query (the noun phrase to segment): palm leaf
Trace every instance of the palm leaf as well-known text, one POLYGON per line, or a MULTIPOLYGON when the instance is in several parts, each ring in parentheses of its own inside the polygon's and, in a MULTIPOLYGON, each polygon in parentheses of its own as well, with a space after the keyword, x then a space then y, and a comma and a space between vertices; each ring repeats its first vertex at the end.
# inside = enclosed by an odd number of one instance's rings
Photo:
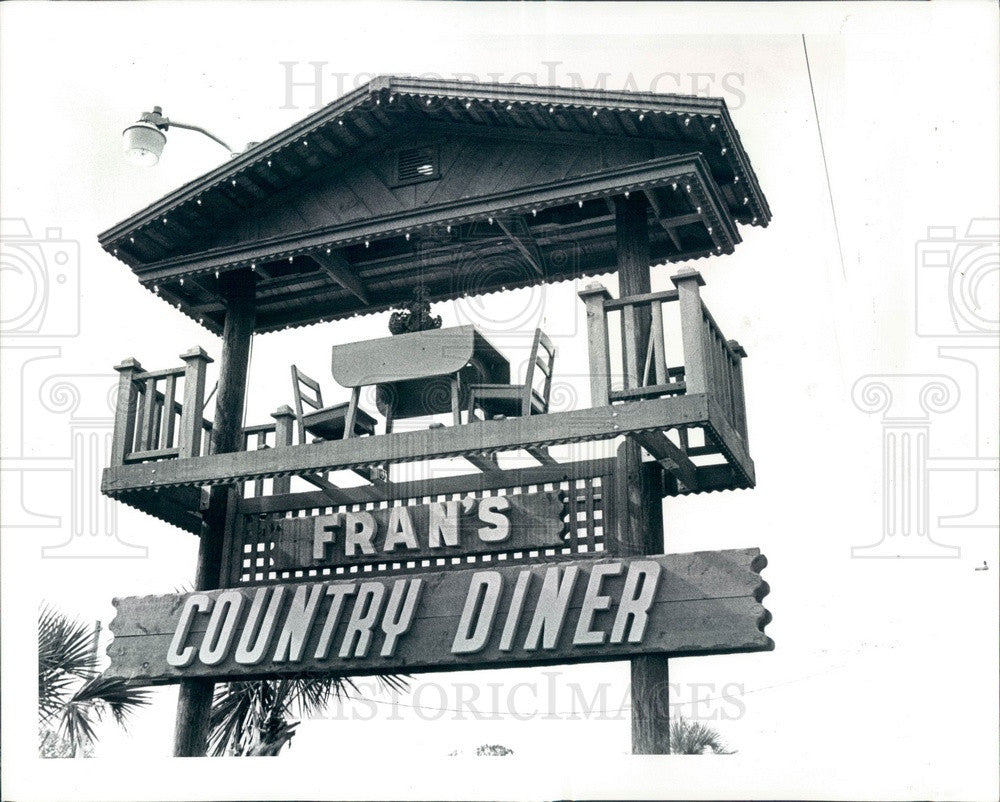
POLYGON ((671 723, 670 734, 670 747, 672 754, 703 755, 708 749, 714 754, 733 754, 723 743, 719 734, 713 729, 699 722, 692 723, 682 718, 678 718, 671 723))
POLYGON ((53 721, 70 701, 73 689, 81 679, 85 680, 95 676, 98 664, 96 652, 97 632, 50 607, 44 605, 40 610, 38 624, 38 691, 40 723, 46 725, 53 721))
POLYGON ((60 726, 57 734, 68 742, 73 756, 80 750, 92 745, 94 741, 94 732, 91 717, 93 706, 70 701, 64 709, 60 726))
POLYGON ((87 681, 73 696, 72 703, 84 705, 94 705, 100 718, 103 707, 107 707, 116 723, 124 728, 129 717, 141 708, 150 704, 151 698, 150 690, 131 687, 122 679, 99 676, 87 681))
MULTIPOLYGON (((123 680, 104 678, 98 674, 99 660, 97 652, 99 629, 89 627, 48 606, 42 606, 38 621, 39 715, 40 723, 45 731, 58 719, 59 725, 54 737, 64 741, 69 752, 74 756, 87 752, 95 740, 94 723, 102 718, 108 711, 118 725, 124 727, 132 714, 150 703, 150 691, 129 687, 123 680)), ((41 744, 42 753, 51 747, 51 738, 41 744)))
POLYGON ((46 606, 40 612, 38 628, 39 661, 40 669, 44 671, 63 672, 86 679, 95 675, 98 667, 98 658, 96 652, 97 631, 51 608, 46 606))
MULTIPOLYGON (((323 677, 230 683, 216 686, 210 721, 209 751, 214 756, 256 754, 276 754, 288 739, 284 739, 279 745, 271 744, 264 734, 270 725, 276 732, 293 732, 283 719, 290 715, 308 717, 322 712, 332 701, 347 698, 351 692, 360 696, 359 688, 350 677, 323 677)), ((399 691, 407 689, 407 677, 380 674, 377 678, 384 688, 399 691)))

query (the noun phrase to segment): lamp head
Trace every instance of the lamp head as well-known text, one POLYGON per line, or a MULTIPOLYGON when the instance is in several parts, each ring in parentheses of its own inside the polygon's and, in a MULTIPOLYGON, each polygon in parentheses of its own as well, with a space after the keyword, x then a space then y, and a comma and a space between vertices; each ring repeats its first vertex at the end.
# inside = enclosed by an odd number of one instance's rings
POLYGON ((126 128, 123 132, 123 146, 126 157, 131 163, 142 166, 154 166, 158 162, 166 142, 166 136, 163 132, 168 128, 169 123, 162 113, 161 107, 155 106, 152 112, 145 112, 140 116, 139 120, 126 128))

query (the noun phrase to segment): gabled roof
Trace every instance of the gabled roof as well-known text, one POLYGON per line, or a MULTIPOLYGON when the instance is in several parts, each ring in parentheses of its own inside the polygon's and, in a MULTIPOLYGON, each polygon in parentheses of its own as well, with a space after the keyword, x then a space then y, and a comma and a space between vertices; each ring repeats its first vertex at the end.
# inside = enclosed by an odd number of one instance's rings
POLYGON ((723 100, 717 98, 387 77, 379 77, 179 189, 98 236, 102 247, 131 268, 142 283, 215 332, 221 331, 222 308, 216 285, 217 273, 251 266, 259 275, 259 332, 385 309, 408 299, 415 284, 424 283, 435 300, 605 272, 615 270, 613 197, 639 191, 649 198, 653 262, 687 260, 731 251, 740 240, 737 223, 766 226, 771 214, 723 100), (407 146, 436 148, 443 162, 452 157, 455 172, 420 184, 395 185, 385 177, 390 152, 407 146), (494 264, 470 281, 455 279, 470 252, 494 264))

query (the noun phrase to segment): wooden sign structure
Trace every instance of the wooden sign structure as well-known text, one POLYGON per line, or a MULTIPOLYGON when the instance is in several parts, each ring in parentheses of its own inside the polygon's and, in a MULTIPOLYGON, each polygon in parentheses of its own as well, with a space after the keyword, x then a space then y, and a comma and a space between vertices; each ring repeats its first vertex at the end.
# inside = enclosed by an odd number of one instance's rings
POLYGON ((108 674, 139 683, 180 682, 175 755, 204 755, 214 680, 531 665, 619 658, 631 660, 633 752, 669 752, 668 723, 655 690, 667 683, 669 656, 767 650, 764 558, 754 549, 663 556, 663 497, 754 486, 741 374, 745 350, 724 335, 699 294, 704 279, 691 269, 672 276, 675 289, 652 292, 649 267, 734 252, 741 224, 767 226, 771 213, 723 100, 711 98, 379 77, 102 233, 100 243, 154 293, 222 338, 214 421, 203 420, 208 355, 199 348, 183 353, 184 367, 145 371, 134 358, 122 361, 112 454, 101 488, 107 494, 200 537, 194 593, 118 600, 108 674), (386 345, 358 344, 333 352, 333 377, 351 393, 344 420, 354 422, 362 387, 374 382, 400 396, 384 410, 384 433, 359 439, 345 422, 343 440, 294 444, 295 413, 281 405, 270 423, 242 426, 252 334, 387 310, 408 302, 416 289, 433 302, 617 271, 621 298, 597 284, 583 289, 591 367, 591 408, 550 413, 547 393, 536 414, 502 420, 461 421, 469 381, 506 385, 515 372, 484 332, 470 326, 386 345), (392 481, 394 464, 440 458, 465 460, 472 473, 411 482, 392 481), (583 463, 562 461, 548 449, 561 444, 620 439, 616 457, 583 463), (448 411, 453 425, 424 431, 392 432, 392 417, 448 411), (462 334, 462 348, 412 366, 403 349, 462 334), (347 469, 366 478, 360 487, 333 485, 329 472, 347 469), (501 469, 497 454, 527 453, 534 467, 501 469), (292 492, 292 476, 311 482, 316 491, 292 492), (424 392, 435 380, 449 392, 424 392))
POLYGON ((769 650, 773 645, 762 629, 769 617, 760 602, 768 588, 758 573, 767 562, 755 549, 634 558, 594 559, 449 571, 292 584, 285 583, 203 592, 116 600, 117 616, 110 626, 115 638, 108 652, 113 662, 106 675, 154 685, 194 677, 235 680, 289 676, 433 671, 595 661, 653 653, 690 655, 769 650))

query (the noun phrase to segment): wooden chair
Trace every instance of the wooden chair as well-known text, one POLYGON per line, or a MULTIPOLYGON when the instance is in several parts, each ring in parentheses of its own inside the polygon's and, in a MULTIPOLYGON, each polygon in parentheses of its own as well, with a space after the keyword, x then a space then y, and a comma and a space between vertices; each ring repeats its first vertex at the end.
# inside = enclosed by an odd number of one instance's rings
POLYGON ((536 329, 523 384, 474 384, 469 386, 469 421, 473 421, 475 409, 479 407, 487 419, 499 416, 512 417, 545 414, 548 410, 553 368, 556 350, 549 339, 540 329, 536 329), (535 387, 539 373, 543 378, 540 390, 535 387))
POLYGON ((306 444, 306 434, 325 440, 345 439, 349 437, 374 434, 376 421, 372 416, 358 407, 360 388, 353 390, 351 401, 324 408, 319 384, 298 369, 296 365, 291 365, 291 372, 293 385, 299 444, 306 444), (312 410, 307 412, 306 407, 312 410))

